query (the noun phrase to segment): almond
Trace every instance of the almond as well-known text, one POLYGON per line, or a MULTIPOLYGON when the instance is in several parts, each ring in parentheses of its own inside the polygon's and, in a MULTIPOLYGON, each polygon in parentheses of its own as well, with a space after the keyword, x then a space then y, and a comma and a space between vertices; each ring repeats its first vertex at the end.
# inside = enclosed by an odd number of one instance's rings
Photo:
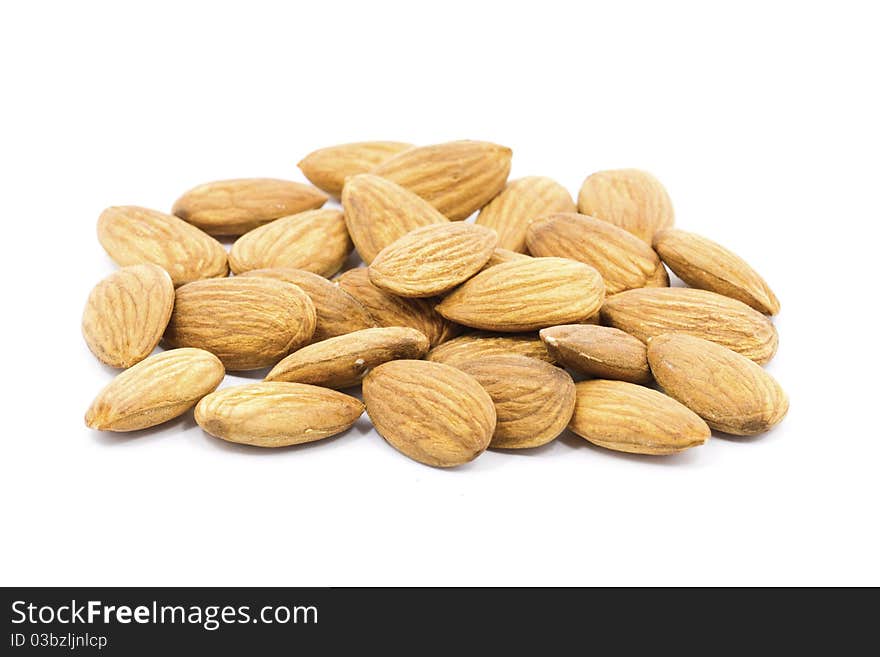
POLYGON ((524 252, 526 243, 526 230, 530 221, 550 214, 564 212, 576 212, 576 206, 569 192, 558 183, 547 177, 531 176, 509 182, 501 193, 488 203, 479 213, 475 223, 494 229, 498 234, 500 247, 517 252, 524 252))
POLYGON ((248 370, 271 366, 292 351, 307 343, 314 333, 316 322, 314 305, 306 293, 294 285, 273 279, 258 277, 235 277, 190 283, 177 289, 174 309, 164 337, 166 342, 173 347, 198 347, 214 353, 223 363, 227 370, 248 370))
POLYGON ((354 246, 349 237, 342 212, 330 209, 308 211, 282 218, 249 232, 236 240, 229 253, 229 264, 234 273, 241 273, 248 270, 281 267, 302 269, 327 277, 338 273, 354 246))
POLYGON ((540 330, 540 336, 548 351, 558 363, 580 373, 590 375, 598 378, 620 380, 642 384, 651 383, 652 377, 648 364, 646 346, 638 339, 620 330, 608 327, 582 324, 556 326, 540 330))
POLYGON ((450 220, 463 220, 490 201, 504 188, 510 169, 512 152, 509 148, 486 142, 464 140, 414 148, 402 152, 375 168, 372 173, 392 181, 416 194, 427 201, 450 220))
POLYGON ((739 301, 711 292, 686 288, 644 288, 624 292, 607 298, 600 314, 604 323, 622 330, 647 343, 649 338, 665 333, 678 332, 705 338, 727 347, 761 364, 769 362, 777 350, 778 336, 775 327, 765 316, 739 301))
POLYGON ((103 280, 93 289, 88 298, 82 319, 82 333, 92 353, 100 360, 111 367, 126 368, 146 358, 158 344, 169 320, 174 302, 174 288, 171 278, 165 270, 155 265, 145 264, 123 268, 103 280))
POLYGON ((131 431, 152 427, 179 416, 194 406, 201 398, 217 388, 224 376, 224 369, 219 359, 211 353, 199 349, 186 348, 167 351, 151 356, 119 374, 99 394, 92 403, 85 416, 86 425, 95 429, 109 431, 131 431))
POLYGON ((380 251, 369 267, 369 277, 374 285, 393 294, 405 297, 427 297, 442 294, 462 283, 481 270, 492 255, 498 239, 494 230, 477 225, 459 222, 431 225, 413 230, 380 251))
POLYGON ((426 356, 428 360, 447 364, 456 367, 461 363, 492 355, 518 355, 535 358, 550 363, 555 361, 536 333, 510 334, 496 334, 480 331, 460 336, 433 348, 426 356))
POLYGON ((714 429, 736 435, 753 435, 765 432, 780 422, 788 411, 788 399, 777 381, 758 365, 744 356, 708 340, 684 334, 666 334, 651 339, 648 344, 648 357, 654 376, 666 392, 703 418, 714 429))
POLYGON ((630 233, 605 221, 574 213, 552 215, 534 221, 529 225, 526 238, 529 251, 533 256, 551 256, 564 257, 583 262, 597 269, 605 282, 606 294, 611 295, 625 290, 644 287, 666 287, 669 283, 667 273, 657 254, 644 242, 630 233))
POLYGON ((383 327, 366 329, 322 341, 302 348, 286 357, 272 369, 266 377, 266 381, 287 381, 305 383, 334 388, 343 388, 358 385, 368 370, 390 360, 403 359, 419 359, 427 353, 429 346, 427 337, 415 329, 403 327, 383 327))
POLYGON ((328 196, 319 190, 303 183, 267 178, 250 178, 217 181, 200 185, 184 193, 174 204, 171 213, 212 235, 237 236, 279 218, 319 208, 328 200, 328 196))
POLYGON ((476 379, 460 370, 443 364, 417 360, 394 360, 381 365, 372 370, 363 380, 363 396, 367 412, 376 430, 390 444, 408 457, 425 464, 438 467, 450 467, 463 464, 477 458, 488 446, 495 430, 496 416, 493 401, 476 379))
POLYGON ((654 233, 671 227, 674 222, 674 213, 671 201, 665 189, 659 181, 649 173, 634 169, 620 169, 594 173, 585 180, 580 190, 578 198, 578 211, 582 214, 587 215, 609 222, 626 230, 651 245, 654 233))
POLYGON ((359 400, 334 390, 299 383, 277 382, 262 382, 225 388, 203 398, 196 407, 195 420, 207 433, 226 441, 262 447, 281 447, 316 441, 345 431, 351 427, 363 412, 363 405, 359 400))
POLYGON ((143 264, 155 264, 166 270, 176 286, 204 278, 224 277, 228 274, 227 253, 220 243, 202 231, 174 216, 148 209, 134 206, 119 206, 109 208, 102 213, 98 221, 97 231, 99 241, 110 257, 120 266, 143 264))
POLYGON ((677 276, 690 286, 711 291, 734 298, 765 314, 774 315, 779 312, 779 301, 764 279, 742 259, 727 249, 699 235, 679 230, 666 230, 655 235, 654 246, 662 259, 677 276))
POLYGON ((328 193, 337 197, 341 194, 346 178, 368 172, 391 157, 413 146, 409 144, 391 141, 373 141, 342 144, 316 150, 306 156, 298 165, 302 172, 315 186, 328 193))
POLYGON ((711 434, 710 429, 701 418, 679 402, 655 390, 627 382, 596 379, 576 383, 576 406, 568 429, 592 443, 608 449, 637 454, 660 455, 671 454, 704 444, 711 434))
POLYGON ((496 248, 489 260, 482 268, 487 269, 496 265, 517 260, 526 260, 531 256, 501 248, 496 248))
POLYGON ((447 296, 437 307, 437 311, 448 319, 471 327, 497 331, 530 331, 558 324, 574 322, 591 315, 600 308, 604 297, 604 285, 598 272, 588 265, 564 258, 531 258, 527 260, 508 262, 482 271, 447 296))

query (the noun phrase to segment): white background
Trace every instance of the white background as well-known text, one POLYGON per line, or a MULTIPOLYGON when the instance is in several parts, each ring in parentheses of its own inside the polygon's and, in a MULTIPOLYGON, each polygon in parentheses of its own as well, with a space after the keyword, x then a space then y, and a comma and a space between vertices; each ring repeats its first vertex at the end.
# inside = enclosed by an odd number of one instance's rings
POLYGON ((4 3, 0 10, 2 214, 4 229, 2 446, 0 579, 2 584, 193 585, 880 584, 877 508, 880 443, 877 418, 878 122, 878 22, 871 2, 668 3, 500 2, 387 3, 371 2, 260 3, 4 3), (792 411, 770 435, 752 439, 713 439, 703 448, 672 458, 633 457, 602 450, 570 435, 530 453, 487 453, 468 466, 445 472, 410 462, 370 431, 366 416, 346 435, 307 446, 270 452, 230 445, 204 435, 189 417, 158 430, 128 436, 96 433, 83 426, 82 413, 114 372, 96 363, 79 335, 81 308, 92 285, 115 269, 94 238, 97 215, 109 204, 136 204, 167 210, 180 192, 207 180, 250 175, 302 179, 295 162, 314 148, 352 140, 393 139, 423 144, 461 138, 491 140, 514 148, 513 175, 550 175, 576 193, 584 176, 598 169, 632 166, 651 170, 666 184, 676 206, 678 226, 715 238, 755 264, 781 297, 780 350, 769 368, 789 392, 792 411))

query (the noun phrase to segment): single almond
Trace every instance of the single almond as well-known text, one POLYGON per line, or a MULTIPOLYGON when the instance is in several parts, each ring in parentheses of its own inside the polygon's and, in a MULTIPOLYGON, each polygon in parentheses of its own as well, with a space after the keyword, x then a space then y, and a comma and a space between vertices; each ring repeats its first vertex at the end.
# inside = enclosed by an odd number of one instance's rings
POLYGON ((402 151, 412 147, 412 144, 390 141, 374 141, 342 144, 315 150, 297 164, 305 176, 318 188, 336 197, 341 194, 346 178, 368 172, 391 157, 402 151))
POLYGON ((655 390, 629 382, 595 379, 576 383, 576 402, 569 429, 595 445, 621 452, 654 455, 673 454, 705 443, 711 435, 710 429, 700 417, 679 402, 655 390))
POLYGON ((483 269, 487 269, 496 265, 518 260, 520 261, 528 259, 531 256, 501 248, 496 248, 489 260, 484 266, 483 269))
POLYGON ((777 381, 758 365, 744 356, 708 340, 684 334, 665 334, 651 339, 648 344, 648 358, 655 378, 667 393, 703 418, 713 429, 737 435, 754 435, 765 432, 780 422, 787 413, 789 404, 787 397, 777 381))
POLYGON ((174 216, 137 206, 119 206, 106 209, 99 218, 97 229, 99 242, 111 258, 120 266, 144 264, 155 264, 167 271, 175 286, 206 278, 225 277, 228 273, 227 254, 222 244, 197 228, 174 216))
POLYGON ((314 305, 306 293, 295 285, 277 280, 255 276, 199 281, 177 288, 174 308, 164 338, 166 343, 173 347, 196 347, 212 352, 222 361, 228 371, 257 369, 273 365, 289 353, 309 342, 315 330, 316 318, 314 305))
POLYGON ((131 431, 152 427, 179 416, 191 408, 204 396, 216 389, 224 377, 224 367, 216 356, 202 349, 184 348, 162 352, 149 357, 117 375, 98 395, 92 403, 85 416, 86 425, 95 429, 107 431, 131 431))
POLYGON ((510 334, 497 334, 489 332, 479 331, 457 337, 433 348, 426 356, 427 360, 443 363, 456 367, 461 363, 492 355, 518 355, 534 358, 551 363, 555 362, 545 346, 536 333, 510 334))
POLYGON ((174 303, 174 286, 168 273, 160 267, 151 264, 126 267, 110 275, 93 288, 88 298, 82 318, 82 332, 87 344, 94 355, 105 364, 119 368, 126 368, 146 358, 158 344, 168 323, 174 303))
POLYGON ((416 194, 427 201, 450 220, 463 220, 494 198, 504 187, 510 170, 512 153, 510 148, 486 142, 464 140, 414 148, 403 151, 375 168, 372 173, 392 181, 416 194))
POLYGON ((362 414, 364 406, 358 399, 330 389, 298 383, 280 382, 261 382, 221 389, 203 398, 195 409, 195 421, 209 434, 230 442, 269 448, 288 446, 316 441, 348 430, 362 414))
POLYGON ((413 230, 380 251, 369 267, 370 281, 379 288, 403 297, 428 297, 445 293, 468 279, 481 270, 492 255, 497 241, 497 236, 493 229, 467 223, 460 222, 431 225, 413 230))
POLYGON ((646 346, 638 339, 620 330, 610 327, 581 324, 550 327, 540 330, 540 336, 548 351, 558 363, 578 372, 599 378, 625 381, 643 384, 651 382, 652 378, 648 364, 646 346))
POLYGON ((363 396, 367 412, 377 432, 390 444, 408 457, 425 464, 437 467, 450 467, 466 463, 476 458, 488 447, 495 429, 496 413, 492 399, 476 379, 460 370, 444 364, 418 360, 394 360, 376 367, 363 380, 363 396))

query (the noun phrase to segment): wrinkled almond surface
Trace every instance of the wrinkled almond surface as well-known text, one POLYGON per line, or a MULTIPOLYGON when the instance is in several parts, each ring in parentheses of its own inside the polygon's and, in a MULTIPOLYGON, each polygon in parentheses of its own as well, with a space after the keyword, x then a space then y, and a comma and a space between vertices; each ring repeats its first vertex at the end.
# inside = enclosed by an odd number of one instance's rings
POLYGON ((534 358, 551 363, 555 361, 536 333, 510 334, 499 334, 488 332, 478 331, 457 337, 433 348, 425 357, 429 360, 455 366, 463 362, 491 355, 519 355, 534 358))
POLYGON ((315 186, 328 193, 337 197, 341 194, 346 178, 368 172, 397 153, 412 147, 410 144, 392 141, 372 141, 341 144, 316 150, 306 156, 298 165, 302 172, 315 186))
POLYGON ((496 265, 518 260, 522 261, 527 259, 531 256, 501 248, 496 248, 492 255, 483 268, 486 269, 496 265))
POLYGON ((540 336, 548 351, 558 363, 578 372, 600 378, 626 381, 643 384, 648 383, 653 379, 648 365, 646 346, 638 339, 616 328, 584 324, 553 326, 540 330, 540 336))

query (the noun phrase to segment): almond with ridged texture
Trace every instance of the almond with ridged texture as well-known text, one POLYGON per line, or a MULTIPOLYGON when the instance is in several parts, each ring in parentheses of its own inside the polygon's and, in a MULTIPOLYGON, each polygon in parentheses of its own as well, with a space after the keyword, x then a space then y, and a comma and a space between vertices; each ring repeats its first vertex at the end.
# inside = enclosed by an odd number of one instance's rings
POLYGON ((448 219, 420 197, 389 180, 368 174, 361 174, 349 179, 343 188, 341 200, 347 227, 358 253, 366 264, 370 264, 381 250, 412 230, 428 225, 448 223, 448 219))
POLYGON ((436 467, 452 467, 472 461, 488 447, 496 426, 496 413, 492 399, 476 379, 460 370, 444 364, 418 360, 394 360, 381 365, 372 370, 363 380, 363 397, 367 412, 377 432, 390 444, 406 456, 419 462, 436 467))
POLYGON ((577 383, 575 408, 568 429, 596 445, 620 452, 651 455, 669 455, 704 444, 711 434, 709 427, 699 416, 677 401, 655 390, 628 382, 597 379, 577 383))
POLYGON ((450 220, 463 220, 492 200, 505 186, 510 169, 512 153, 510 148, 487 142, 464 140, 413 148, 402 152, 375 168, 372 173, 392 181, 416 194, 427 201, 450 220))
POLYGON ((206 278, 225 277, 228 273, 227 254, 222 244, 197 228, 174 216, 136 206, 117 206, 106 209, 99 218, 97 228, 99 242, 111 258, 120 266, 144 264, 156 264, 169 273, 175 286, 206 278))
POLYGON ((666 230, 655 235, 654 247, 666 265, 680 278, 691 287, 708 290, 737 299, 765 314, 774 315, 779 312, 780 305, 776 296, 761 276, 744 260, 727 249, 699 235, 679 230, 666 230))
POLYGON ((231 278, 193 282, 177 289, 174 309, 164 337, 166 343, 173 347, 197 347, 211 352, 220 358, 227 370, 235 371, 257 369, 273 365, 292 351, 308 343, 313 335, 316 323, 315 309, 311 300, 303 290, 292 284, 269 278, 255 277, 235 277, 231 278))
POLYGON ((171 213, 212 235, 225 236, 237 236, 279 218, 319 208, 328 200, 328 196, 323 192, 307 184, 270 178, 250 178, 216 181, 200 185, 184 193, 173 205, 171 213))
POLYGON ((281 218, 251 231, 237 239, 229 253, 230 268, 236 274, 255 269, 276 268, 280 267, 301 269, 328 277, 339 271, 353 248, 341 211, 331 209, 309 211, 281 218))
POLYGON ((262 382, 224 388, 203 398, 195 409, 195 421, 208 433, 229 442, 269 448, 281 447, 317 441, 340 433, 350 428, 363 412, 363 404, 357 399, 334 390, 305 384, 282 382, 262 382))
POLYGON ((86 426, 103 431, 132 431, 152 427, 179 416, 191 408, 203 397, 217 388, 225 374, 222 364, 216 356, 202 349, 185 348, 167 351, 151 356, 119 374, 99 394, 92 403, 85 416, 86 426))
POLYGON ((548 351, 558 363, 577 372, 599 378, 625 381, 642 384, 651 383, 652 377, 648 363, 646 346, 638 339, 620 330, 610 327, 581 324, 550 327, 540 330, 540 336, 548 351))
POLYGON ((174 302, 174 286, 168 273, 159 266, 146 264, 127 267, 112 274, 100 282, 89 295, 82 318, 82 333, 92 353, 100 360, 111 367, 126 368, 146 358, 158 344, 169 320, 174 302))
POLYGON ((620 169, 597 172, 591 175, 584 181, 578 196, 578 211, 582 214, 591 216, 611 223, 624 229, 651 245, 655 232, 672 227, 674 220, 673 206, 667 192, 661 183, 649 173, 635 169, 620 169))
POLYGON ((497 242, 497 235, 493 229, 468 223, 458 222, 432 225, 413 230, 383 249, 370 264, 369 273, 371 282, 379 288, 403 297, 429 297, 445 293, 468 279, 481 270, 492 255, 497 242))
POLYGON ((500 334, 481 331, 460 336, 433 348, 426 356, 427 360, 443 363, 456 367, 461 363, 493 355, 517 355, 534 358, 553 364, 554 360, 536 333, 510 334, 500 334))
POLYGON ((685 288, 644 288, 624 292, 607 298, 601 310, 601 317, 604 324, 620 329, 646 343, 653 337, 669 332, 684 333, 708 339, 731 349, 761 364, 769 363, 778 347, 778 336, 775 328, 768 318, 740 301, 708 291, 685 288))
POLYGON ((526 245, 526 229, 531 221, 550 214, 568 212, 576 212, 577 208, 569 192, 561 185, 548 177, 533 176, 522 178, 509 182, 501 193, 483 207, 475 223, 492 228, 498 233, 500 247, 516 252, 524 252, 526 245))
POLYGON ((670 396, 676 399, 703 418, 714 429, 736 435, 755 435, 765 432, 780 422, 787 413, 789 403, 786 395, 775 379, 753 361, 713 342, 684 334, 666 334, 651 339, 648 344, 648 358, 656 380, 670 396))
POLYGON ((438 312, 451 321, 481 329, 506 332, 529 331, 559 324, 576 322, 595 313, 601 307, 604 296, 604 284, 600 275, 594 268, 576 261, 560 258, 532 258, 528 260, 509 262, 484 270, 450 293, 437 307, 438 312))
POLYGON ((575 387, 570 375, 563 370, 543 361, 519 355, 493 355, 460 363, 457 367, 475 378, 489 394, 495 406, 497 419, 494 433, 490 444, 490 448, 513 449, 538 447, 555 439, 566 427, 573 413, 575 402, 575 387))
POLYGON ((372 141, 341 144, 316 150, 309 154, 298 163, 299 168, 312 184, 324 191, 337 197, 341 194, 345 181, 349 177, 368 172, 395 155, 413 146, 409 144, 391 141, 372 141))
POLYGON ((530 256, 525 254, 507 250, 509 249, 496 248, 489 260, 484 266, 483 269, 487 269, 496 265, 505 263, 506 262, 527 260, 530 256))
POLYGON ((600 272, 605 283, 606 294, 612 295, 625 290, 644 287, 666 287, 669 283, 668 276, 657 254, 643 241, 624 230, 607 222, 575 213, 562 213, 541 218, 529 224, 526 238, 529 251, 533 256, 552 256, 568 258, 589 264, 600 272))

